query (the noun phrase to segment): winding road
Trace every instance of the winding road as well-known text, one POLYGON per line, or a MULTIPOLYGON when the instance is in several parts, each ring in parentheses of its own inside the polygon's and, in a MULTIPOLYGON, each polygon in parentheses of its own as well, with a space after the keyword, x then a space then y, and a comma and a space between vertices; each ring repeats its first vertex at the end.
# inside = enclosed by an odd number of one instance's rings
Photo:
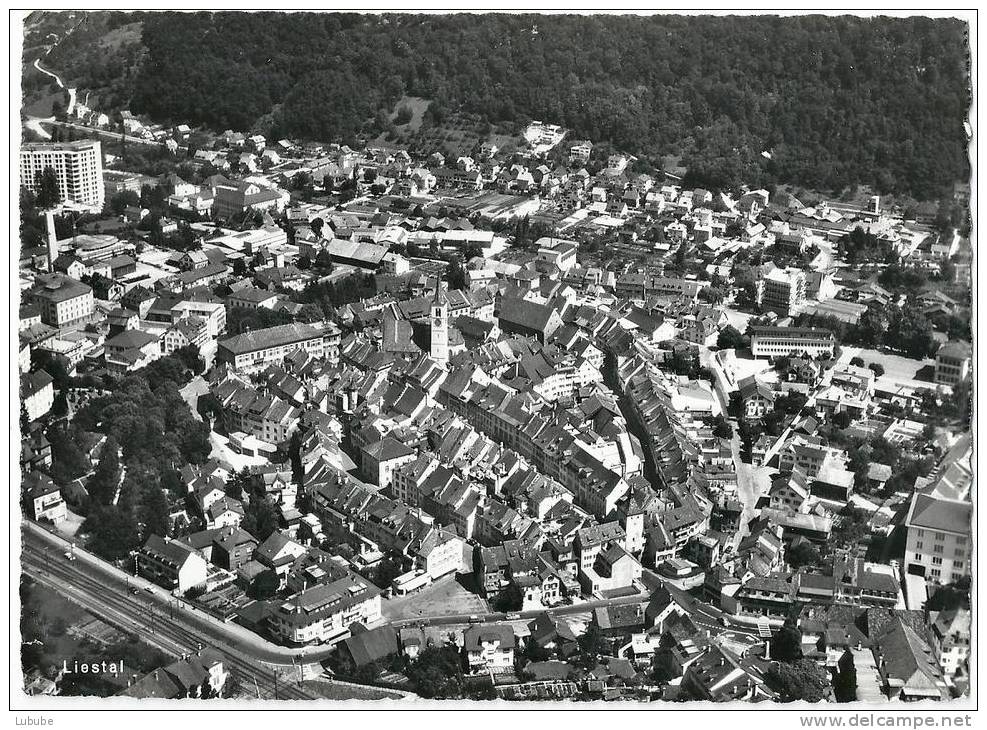
POLYGON ((66 87, 59 76, 55 73, 44 68, 40 64, 40 58, 35 60, 34 65, 36 69, 42 73, 54 78, 59 87, 66 90, 69 96, 69 103, 66 110, 67 115, 71 115, 74 110, 76 102, 76 89, 72 88, 66 87))

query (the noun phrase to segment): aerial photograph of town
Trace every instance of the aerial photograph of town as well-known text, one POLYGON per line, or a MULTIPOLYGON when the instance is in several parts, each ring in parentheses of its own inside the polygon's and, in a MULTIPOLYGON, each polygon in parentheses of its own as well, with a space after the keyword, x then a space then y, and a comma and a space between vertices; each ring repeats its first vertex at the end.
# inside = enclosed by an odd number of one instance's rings
POLYGON ((11 192, 12 388, 11 548, 12 704, 42 725, 41 709, 119 707, 304 706, 510 708, 538 705, 683 710, 700 701, 829 712, 863 706, 942 713, 975 699, 974 344, 971 32, 970 14, 737 14, 55 11, 12 13, 13 137, 20 182, 11 192))

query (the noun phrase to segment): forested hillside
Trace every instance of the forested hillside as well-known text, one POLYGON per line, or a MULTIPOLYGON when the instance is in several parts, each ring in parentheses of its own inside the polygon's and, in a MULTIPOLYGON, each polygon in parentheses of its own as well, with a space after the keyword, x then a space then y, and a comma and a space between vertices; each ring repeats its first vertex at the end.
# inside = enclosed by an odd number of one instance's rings
POLYGON ((389 124, 388 114, 404 94, 432 100, 424 122, 434 124, 455 110, 479 115, 492 123, 536 118, 569 126, 577 136, 608 142, 656 162, 664 155, 680 155, 694 180, 708 184, 790 182, 826 190, 855 183, 929 199, 969 173, 963 124, 969 103, 966 26, 960 20, 913 18, 758 17, 459 15, 436 16, 245 13, 207 14, 152 13, 143 17, 144 56, 134 85, 131 109, 164 120, 204 123, 217 128, 250 129, 260 120, 270 133, 329 140, 376 133, 389 124))

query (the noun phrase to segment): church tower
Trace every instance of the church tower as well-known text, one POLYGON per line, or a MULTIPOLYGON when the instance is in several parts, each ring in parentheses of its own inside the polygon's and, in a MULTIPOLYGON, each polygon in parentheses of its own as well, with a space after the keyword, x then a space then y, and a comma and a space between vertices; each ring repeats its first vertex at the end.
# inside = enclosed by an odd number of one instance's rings
POLYGON ((431 308, 430 331, 430 357, 441 365, 447 364, 449 359, 448 316, 448 304, 441 297, 440 280, 437 276, 435 294, 431 308))

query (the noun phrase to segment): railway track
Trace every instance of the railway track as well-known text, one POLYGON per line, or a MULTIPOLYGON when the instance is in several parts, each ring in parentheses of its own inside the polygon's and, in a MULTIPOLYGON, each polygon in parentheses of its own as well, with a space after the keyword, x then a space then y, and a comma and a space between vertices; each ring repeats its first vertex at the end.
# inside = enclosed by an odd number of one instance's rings
POLYGON ((278 665, 265 663, 245 657, 232 648, 215 645, 210 638, 190 628, 171 621, 166 611, 161 611, 139 594, 121 595, 102 583, 73 569, 70 564, 47 560, 29 551, 26 544, 21 563, 25 572, 117 628, 140 637, 144 641, 177 658, 184 654, 191 654, 203 647, 210 646, 220 653, 228 667, 236 673, 245 692, 249 693, 252 685, 258 697, 267 698, 309 700, 320 699, 317 695, 292 683, 301 671, 294 665, 278 665))

